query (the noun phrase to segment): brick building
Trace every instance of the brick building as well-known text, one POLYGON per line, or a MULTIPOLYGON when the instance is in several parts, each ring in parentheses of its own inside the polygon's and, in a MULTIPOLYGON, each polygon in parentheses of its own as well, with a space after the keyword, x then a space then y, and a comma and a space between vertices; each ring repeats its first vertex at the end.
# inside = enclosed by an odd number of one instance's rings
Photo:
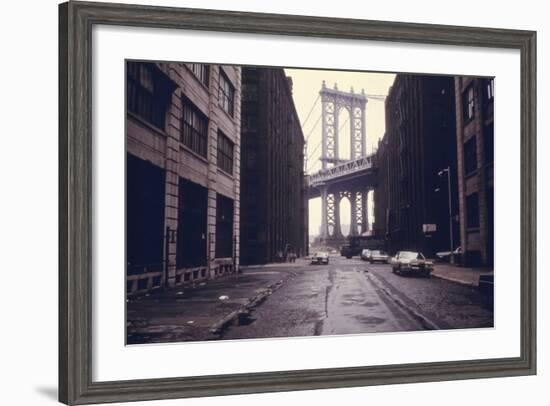
POLYGON ((460 242, 465 254, 465 263, 474 265, 492 266, 494 253, 494 184, 493 180, 494 142, 494 120, 493 115, 494 93, 494 78, 464 77, 456 77, 455 82, 456 104, 456 137, 458 160, 458 179, 460 226, 460 242))
POLYGON ((128 61, 127 66, 127 113, 126 130, 127 164, 126 168, 127 280, 128 294, 161 286, 172 286, 197 280, 210 278, 235 270, 238 265, 240 157, 240 106, 241 72, 239 67, 180 63, 159 63, 128 61))
MULTIPOLYGON (((386 237, 388 250, 392 254, 399 250, 418 250, 430 257, 438 251, 449 249, 450 243, 447 177, 438 176, 441 170, 450 166, 453 218, 458 211, 458 198, 456 188, 456 146, 454 81, 453 77, 398 74, 386 100, 386 133, 379 143, 376 158, 376 163, 378 170, 378 182, 374 195, 375 216, 374 233, 386 237), (425 225, 435 225, 435 231, 427 232, 425 225)), ((458 227, 455 220, 454 227, 454 242, 458 241, 458 227)))
POLYGON ((308 238, 308 225, 307 198, 304 179, 303 163, 304 139, 299 119, 293 102, 291 79, 286 77, 283 69, 242 67, 242 113, 241 144, 242 148, 241 195, 241 260, 243 264, 256 264, 276 261, 278 252, 291 250, 300 255, 307 254, 308 238))

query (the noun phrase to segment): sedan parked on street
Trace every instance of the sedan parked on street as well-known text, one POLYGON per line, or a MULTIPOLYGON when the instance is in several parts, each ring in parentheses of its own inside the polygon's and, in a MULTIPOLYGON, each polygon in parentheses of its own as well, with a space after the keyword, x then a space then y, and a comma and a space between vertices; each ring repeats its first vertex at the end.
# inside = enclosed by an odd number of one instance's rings
POLYGON ((390 261, 393 273, 401 274, 406 273, 418 273, 428 277, 433 270, 433 266, 432 262, 427 260, 422 253, 411 251, 399 251, 390 261))
POLYGON ((360 255, 361 260, 366 261, 368 260, 370 254, 370 250, 368 249, 363 249, 360 255))
POLYGON ((389 257, 386 252, 385 252, 381 250, 371 250, 368 255, 367 259, 371 264, 377 262, 384 263, 388 263, 389 257))
POLYGON ((311 260, 311 264, 328 264, 329 262, 329 254, 326 252, 317 252, 312 256, 311 260))

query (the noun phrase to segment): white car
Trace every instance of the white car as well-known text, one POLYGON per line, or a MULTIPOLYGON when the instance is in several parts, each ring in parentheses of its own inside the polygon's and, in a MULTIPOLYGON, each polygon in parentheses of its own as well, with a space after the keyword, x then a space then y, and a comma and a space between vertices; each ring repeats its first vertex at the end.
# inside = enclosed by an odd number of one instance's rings
POLYGON ((326 252, 317 252, 312 256, 311 260, 311 264, 329 264, 329 254, 326 252))
POLYGON ((433 264, 425 258, 423 254, 419 252, 407 251, 399 251, 390 261, 393 273, 401 274, 406 273, 418 273, 426 276, 430 276, 430 274, 433 270, 433 264))
POLYGON ((389 259, 389 257, 387 253, 381 250, 371 250, 367 258, 366 258, 371 264, 377 262, 384 263, 388 263, 389 259))
POLYGON ((368 249, 363 249, 360 255, 361 260, 367 261, 370 255, 370 252, 372 252, 368 249))

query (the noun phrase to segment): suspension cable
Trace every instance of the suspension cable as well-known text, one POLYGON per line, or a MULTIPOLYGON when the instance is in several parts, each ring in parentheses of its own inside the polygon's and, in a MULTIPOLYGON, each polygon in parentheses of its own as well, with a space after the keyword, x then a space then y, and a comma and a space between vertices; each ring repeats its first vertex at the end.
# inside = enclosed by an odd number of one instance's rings
POLYGON ((318 124, 319 123, 322 116, 320 114, 317 120, 311 129, 306 137, 305 141, 307 142, 309 138, 312 134, 313 132, 316 128, 318 124))
MULTIPOLYGON (((321 144, 322 140, 321 139, 312 152, 307 156, 307 161, 309 162, 321 144)), ((340 132, 349 121, 349 114, 348 116, 344 122, 340 127, 338 131, 339 134, 340 132)), ((313 131, 314 127, 310 132, 308 135, 308 137, 306 138, 306 142, 307 144, 307 140, 313 131)), ((307 173, 312 166, 313 165, 310 165, 307 169, 306 167, 306 171, 307 173)))
POLYGON ((321 142, 320 140, 314 149, 308 156, 308 161, 310 161, 314 154, 317 150, 321 144, 321 142))
POLYGON ((304 128, 312 113, 316 105, 320 98, 320 93, 315 100, 304 122, 302 125, 302 129, 304 128))

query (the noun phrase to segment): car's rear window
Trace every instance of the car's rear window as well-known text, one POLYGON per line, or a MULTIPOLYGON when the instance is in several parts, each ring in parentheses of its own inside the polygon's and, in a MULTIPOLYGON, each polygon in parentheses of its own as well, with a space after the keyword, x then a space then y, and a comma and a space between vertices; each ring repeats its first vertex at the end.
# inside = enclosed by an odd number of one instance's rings
POLYGON ((400 252, 399 257, 399 258, 404 259, 416 259, 418 254, 414 252, 400 252))

